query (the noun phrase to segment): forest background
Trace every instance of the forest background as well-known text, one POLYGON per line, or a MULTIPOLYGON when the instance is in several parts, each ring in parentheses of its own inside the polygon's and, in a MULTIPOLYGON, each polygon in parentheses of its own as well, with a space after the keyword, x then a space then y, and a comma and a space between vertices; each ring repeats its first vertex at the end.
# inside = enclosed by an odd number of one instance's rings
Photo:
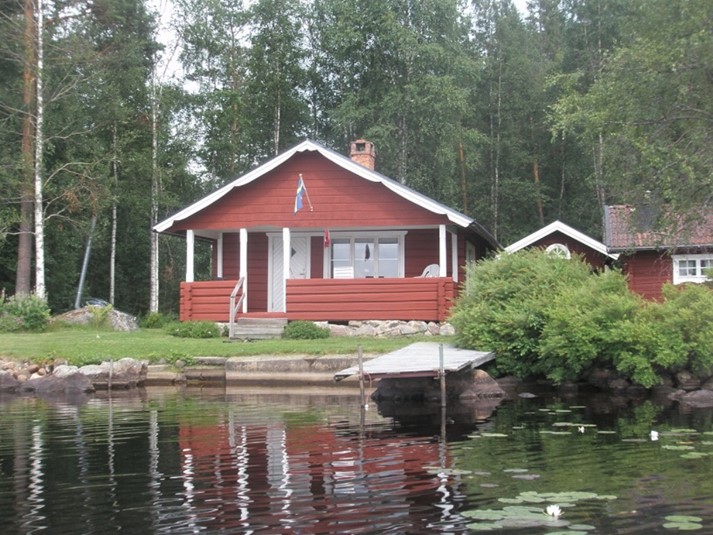
MULTIPOLYGON (((171 30, 176 42, 161 46, 156 13, 147 0, 0 0, 0 287, 5 295, 37 293, 57 312, 73 308, 84 262, 87 266, 83 294, 107 299, 119 309, 136 314, 177 310, 178 286, 184 274, 185 250, 182 240, 155 235, 150 228, 158 221, 307 137, 343 153, 354 138, 369 138, 377 147, 377 170, 475 218, 506 245, 557 218, 599 239, 604 204, 658 202, 683 212, 709 205, 713 197, 713 3, 708 0, 528 0, 524 13, 507 0, 174 0, 171 30)), ((203 250, 204 269, 210 255, 203 250)))

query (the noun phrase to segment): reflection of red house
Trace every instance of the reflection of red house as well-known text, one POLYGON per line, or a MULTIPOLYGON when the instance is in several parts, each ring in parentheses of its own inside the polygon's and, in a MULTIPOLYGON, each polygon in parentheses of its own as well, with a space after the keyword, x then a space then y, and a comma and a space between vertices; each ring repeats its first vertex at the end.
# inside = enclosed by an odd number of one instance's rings
POLYGON ((444 445, 430 435, 424 437, 388 435, 382 438, 372 432, 362 436, 355 432, 353 424, 348 424, 347 429, 321 424, 290 426, 278 421, 259 425, 220 421, 212 425, 181 424, 179 431, 181 462, 186 498, 185 508, 201 527, 209 531, 246 532, 324 534, 362 532, 367 521, 373 526, 373 532, 403 527, 403 532, 424 532, 439 510, 432 505, 447 498, 449 482, 431 468, 450 464, 444 445))
POLYGON ((374 171, 375 147, 365 140, 351 144, 351 160, 312 141, 305 141, 170 217, 155 227, 156 232, 185 236, 187 245, 186 279, 181 288, 181 320, 229 321, 229 295, 235 290, 244 297, 238 315, 258 315, 299 319, 339 321, 365 319, 444 320, 463 274, 464 262, 481 258, 498 245, 493 237, 476 221, 374 171), (213 249, 213 281, 195 281, 194 245, 196 239, 209 242, 213 249), (300 182, 306 187, 298 193, 300 182))
POLYGON ((667 216, 650 204, 639 208, 629 205, 605 206, 604 230, 606 244, 610 253, 620 253, 621 266, 628 276, 630 289, 650 299, 661 298, 661 289, 664 283, 702 282, 706 280, 705 270, 713 266, 713 214, 709 211, 701 213, 698 217, 683 218, 667 216))
POLYGON ((593 267, 599 269, 612 263, 618 255, 609 253, 604 244, 559 221, 555 221, 533 233, 512 244, 505 249, 506 252, 513 253, 521 249, 537 247, 543 249, 549 253, 563 256, 569 258, 573 253, 581 256, 593 267))

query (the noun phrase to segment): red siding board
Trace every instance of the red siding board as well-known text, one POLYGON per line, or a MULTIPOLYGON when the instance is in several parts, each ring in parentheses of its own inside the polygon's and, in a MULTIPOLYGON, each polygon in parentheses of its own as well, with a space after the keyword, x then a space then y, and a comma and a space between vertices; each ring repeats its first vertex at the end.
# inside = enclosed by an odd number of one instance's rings
POLYGON ((662 298, 661 290, 664 283, 672 281, 673 273, 672 261, 670 256, 654 251, 641 251, 624 259, 624 271, 628 276, 628 280, 630 289, 648 299, 653 300, 658 300, 662 298))
POLYGON ((320 154, 308 153, 298 155, 249 184, 231 192, 207 208, 183 221, 177 222, 171 230, 238 228, 248 228, 256 226, 285 227, 297 228, 364 227, 366 221, 370 226, 395 226, 430 225, 448 222, 444 216, 435 214, 406 200, 379 183, 375 183, 354 175, 325 159, 320 154), (304 208, 295 215, 293 210, 297 183, 300 174, 302 174, 313 210, 305 197, 304 208))
MULTIPOLYGON (((442 321, 446 319, 454 293, 454 284, 450 278, 407 279, 353 279, 349 280, 313 279, 287 280, 287 318, 331 321, 400 319, 407 320, 442 321)), ((228 322, 229 295, 236 282, 227 280, 190 283, 181 283, 181 321, 202 319, 228 322), (215 291, 223 289, 223 296, 217 296, 215 291)))

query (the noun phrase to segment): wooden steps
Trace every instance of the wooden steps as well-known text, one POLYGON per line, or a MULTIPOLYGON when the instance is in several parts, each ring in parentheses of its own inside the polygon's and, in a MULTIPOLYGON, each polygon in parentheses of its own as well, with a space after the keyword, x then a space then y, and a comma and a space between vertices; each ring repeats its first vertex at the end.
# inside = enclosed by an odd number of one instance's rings
POLYGON ((238 341, 272 339, 281 338, 285 327, 287 323, 287 319, 283 318, 268 318, 240 317, 235 324, 234 332, 230 339, 238 341))

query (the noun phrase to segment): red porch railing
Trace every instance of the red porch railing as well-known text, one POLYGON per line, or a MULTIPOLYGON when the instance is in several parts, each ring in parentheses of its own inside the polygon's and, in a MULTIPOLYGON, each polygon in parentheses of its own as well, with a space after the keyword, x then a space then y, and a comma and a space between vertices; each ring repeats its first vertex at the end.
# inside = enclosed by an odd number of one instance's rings
MULTIPOLYGON (((284 316, 291 320, 338 321, 361 320, 405 320, 446 321, 455 295, 455 284, 450 277, 438 278, 340 279, 291 279, 287 281, 287 312, 284 316)), ((182 321, 194 320, 229 321, 230 294, 235 286, 236 280, 223 280, 186 283, 181 284, 180 317, 182 321)))

